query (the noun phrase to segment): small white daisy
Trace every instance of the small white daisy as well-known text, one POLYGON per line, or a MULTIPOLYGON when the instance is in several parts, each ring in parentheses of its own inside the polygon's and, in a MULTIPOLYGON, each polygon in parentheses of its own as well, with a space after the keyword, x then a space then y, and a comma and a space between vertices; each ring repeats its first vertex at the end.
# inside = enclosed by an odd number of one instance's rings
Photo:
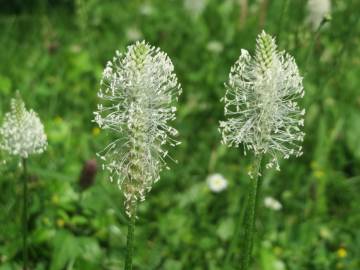
POLYGON ((266 207, 273 210, 278 211, 282 209, 282 205, 279 201, 272 197, 265 197, 264 202, 265 207, 266 207))
POLYGON ((227 180, 225 179, 223 175, 216 173, 207 177, 207 181, 206 179, 209 188, 212 192, 217 193, 221 192, 227 188, 228 184, 227 180))

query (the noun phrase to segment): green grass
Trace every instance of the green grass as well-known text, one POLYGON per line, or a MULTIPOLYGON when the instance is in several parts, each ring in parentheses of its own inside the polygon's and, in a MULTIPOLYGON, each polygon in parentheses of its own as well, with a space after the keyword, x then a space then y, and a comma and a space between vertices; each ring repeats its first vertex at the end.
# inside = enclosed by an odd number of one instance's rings
MULTIPOLYGON (((138 29, 149 43, 161 47, 172 59, 183 90, 175 123, 182 145, 169 151, 178 164, 169 161, 171 171, 164 171, 145 202, 141 204, 135 232, 134 269, 160 269, 223 270, 226 257, 230 263, 228 269, 238 269, 241 252, 242 227, 240 218, 248 187, 247 171, 252 156, 243 156, 241 149, 228 149, 220 144, 218 122, 223 119, 223 105, 220 101, 231 65, 235 62, 242 48, 253 51, 255 39, 260 30, 258 23, 259 5, 250 1, 248 18, 243 28, 238 27, 240 10, 235 1, 209 1, 203 13, 197 18, 191 17, 181 1, 146 1, 152 8, 152 14, 146 15, 138 11, 144 9, 145 1, 77 1, 75 5, 70 1, 38 1, 31 5, 16 1, 7 3, 0 12, 0 119, 9 108, 10 99, 18 88, 27 105, 37 111, 44 122, 49 141, 48 152, 30 159, 28 168, 31 178, 29 185, 29 259, 34 270, 85 269, 123 269, 126 240, 127 222, 123 209, 122 196, 116 185, 109 182, 106 172, 99 170, 95 184, 81 194, 78 179, 84 161, 92 158, 111 140, 103 131, 98 134, 92 122, 102 70, 117 49, 123 52, 130 43, 129 29, 138 29), (221 173, 228 179, 229 188, 216 195, 208 189, 204 179, 213 172, 221 173), (218 53, 206 49, 210 41, 219 41, 224 49, 218 53), (234 234, 240 235, 232 255, 227 253, 234 234)), ((280 172, 264 170, 262 196, 272 196, 282 202, 283 209, 277 212, 260 205, 252 268, 264 270, 341 269, 360 270, 359 194, 360 190, 360 44, 359 5, 354 1, 333 1, 332 21, 321 30, 317 39, 305 22, 306 12, 304 1, 288 1, 285 15, 281 15, 283 1, 269 1, 264 29, 271 35, 281 33, 278 45, 294 56, 303 75, 306 94, 302 106, 306 107, 304 156, 299 159, 290 159, 282 162, 280 172)), ((22 260, 21 216, 22 186, 17 160, 13 158, 0 167, 0 270, 21 269, 22 260)))

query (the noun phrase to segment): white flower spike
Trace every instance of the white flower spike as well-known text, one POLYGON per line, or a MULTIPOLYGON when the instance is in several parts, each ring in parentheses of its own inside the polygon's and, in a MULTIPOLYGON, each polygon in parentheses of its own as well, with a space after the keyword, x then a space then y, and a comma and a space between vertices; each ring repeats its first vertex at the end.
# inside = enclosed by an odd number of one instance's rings
POLYGON ((175 74, 173 64, 167 55, 158 48, 153 47, 143 41, 128 47, 127 52, 123 55, 117 52, 115 57, 107 65, 104 71, 100 89, 98 95, 101 101, 95 114, 95 122, 103 129, 109 129, 116 139, 106 147, 103 152, 99 154, 104 163, 103 167, 110 172, 110 180, 116 180, 125 197, 125 207, 128 215, 132 216, 132 206, 138 201, 143 201, 147 192, 151 189, 153 183, 160 179, 159 174, 162 168, 166 166, 165 159, 168 153, 164 148, 165 143, 174 146, 180 143, 172 138, 179 132, 167 123, 175 119, 176 108, 174 104, 182 90, 175 74))
POLYGON ((42 153, 46 150, 47 144, 47 137, 44 131, 44 127, 36 113, 33 110, 27 111, 19 93, 17 93, 15 98, 11 100, 11 108, 10 112, 6 113, 2 126, 0 128, 0 148, 12 155, 18 156, 22 158, 28 158, 29 155, 42 153))
POLYGON ((274 39, 263 31, 258 37, 254 58, 245 50, 241 50, 241 55, 231 70, 226 88, 226 94, 223 99, 225 103, 225 115, 228 119, 220 123, 220 127, 224 144, 237 147, 242 143, 244 147, 244 154, 248 149, 256 155, 268 154, 272 157, 265 167, 270 168, 274 166, 279 170, 278 158, 282 157, 286 159, 293 155, 298 156, 302 155, 301 143, 304 137, 304 132, 300 129, 304 124, 304 118, 305 110, 301 109, 297 103, 297 99, 304 97, 304 92, 302 84, 302 78, 299 74, 298 68, 293 57, 284 52, 278 52, 274 39))

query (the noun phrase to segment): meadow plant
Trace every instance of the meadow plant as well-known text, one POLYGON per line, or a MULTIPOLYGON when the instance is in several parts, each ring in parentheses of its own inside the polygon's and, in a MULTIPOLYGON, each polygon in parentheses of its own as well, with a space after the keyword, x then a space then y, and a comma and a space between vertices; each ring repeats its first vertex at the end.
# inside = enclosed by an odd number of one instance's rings
POLYGON ((28 196, 28 190, 27 183, 28 179, 27 170, 27 159, 30 155, 43 153, 46 149, 47 145, 47 137, 44 131, 43 125, 37 115, 33 110, 28 111, 18 92, 17 92, 16 97, 11 100, 11 107, 10 112, 6 113, 1 127, 0 128, 0 148, 5 152, 11 155, 19 157, 21 160, 23 172, 22 174, 23 188, 23 215, 22 219, 23 229, 23 269, 28 269, 27 237, 27 218, 28 196))
POLYGON ((307 8, 308 12, 307 20, 310 25, 311 25, 313 30, 316 31, 320 26, 323 21, 326 17, 326 16, 330 15, 331 11, 331 1, 329 0, 308 0, 307 8))
POLYGON ((302 129, 305 111, 297 104, 297 100, 305 95, 302 83, 302 78, 299 74, 294 58, 285 52, 279 52, 274 39, 263 31, 257 38, 256 42, 255 57, 251 56, 248 51, 242 50, 239 58, 231 69, 228 81, 226 85, 226 93, 224 99, 226 121, 220 122, 220 130, 222 134, 222 143, 232 147, 243 146, 244 154, 250 151, 254 154, 254 161, 249 173, 251 180, 251 188, 249 193, 244 241, 244 250, 241 263, 241 270, 247 270, 250 261, 253 237, 253 233, 260 186, 261 165, 262 157, 266 154, 270 157, 266 164, 266 168, 275 168, 280 171, 279 158, 287 159, 291 156, 302 156, 302 143, 304 136, 302 129))
POLYGON ((179 133, 167 123, 175 119, 176 108, 174 104, 182 90, 174 71, 174 67, 170 59, 165 53, 143 41, 130 46, 124 55, 117 51, 113 60, 108 62, 104 71, 98 96, 101 101, 95 114, 95 121, 101 129, 109 130, 115 138, 99 155, 103 162, 103 167, 109 171, 111 181, 115 180, 122 191, 125 199, 125 210, 130 219, 128 230, 127 251, 125 266, 127 270, 132 268, 132 246, 137 204, 145 199, 146 194, 151 190, 153 184, 160 179, 160 172, 166 165, 166 160, 169 152, 163 147, 167 144, 174 146, 180 143, 173 138, 179 133))
POLYGON ((0 128, 0 148, 11 155, 17 156, 24 159, 28 158, 31 154, 39 154, 43 153, 47 146, 47 139, 43 125, 37 115, 33 110, 27 111, 19 93, 17 93, 15 98, 11 100, 11 108, 10 112, 6 113, 2 126, 0 128))

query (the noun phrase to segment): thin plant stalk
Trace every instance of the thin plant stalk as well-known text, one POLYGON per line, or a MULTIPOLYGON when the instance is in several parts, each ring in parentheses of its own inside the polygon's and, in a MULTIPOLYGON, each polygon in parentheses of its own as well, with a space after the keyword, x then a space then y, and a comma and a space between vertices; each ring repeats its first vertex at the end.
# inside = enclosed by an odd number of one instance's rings
POLYGON ((259 19, 259 29, 263 29, 265 25, 268 9, 268 0, 262 0, 260 4, 259 19))
POLYGON ((236 223, 234 235, 229 246, 229 248, 225 258, 224 269, 230 269, 230 261, 233 255, 239 238, 241 225, 243 222, 245 214, 247 203, 247 197, 244 198, 238 202, 239 209, 237 213, 238 218, 236 223))
POLYGON ((134 234, 136 218, 136 207, 134 204, 132 212, 128 225, 127 244, 126 253, 125 266, 124 270, 132 270, 132 263, 133 251, 134 247, 133 246, 134 238, 134 234))
POLYGON ((281 38, 280 37, 281 35, 283 30, 283 26, 285 21, 285 15, 287 12, 289 1, 290 0, 283 0, 282 6, 281 13, 278 25, 278 31, 277 38, 280 42, 281 38))
POLYGON ((245 26, 248 14, 248 0, 240 0, 240 9, 241 7, 240 14, 239 25, 240 29, 243 29, 244 25, 245 26))
POLYGON ((306 53, 305 66, 305 70, 308 70, 308 67, 310 63, 310 61, 313 55, 316 43, 317 43, 320 35, 320 32, 323 27, 328 21, 328 20, 324 18, 321 22, 314 34, 314 36, 308 48, 307 55, 306 53))
POLYGON ((247 211, 245 225, 244 243, 241 262, 241 270, 247 270, 249 266, 252 252, 254 234, 254 230, 257 210, 258 199, 260 188, 260 181, 259 176, 261 164, 262 156, 256 154, 252 169, 252 176, 250 189, 248 197, 247 211))
POLYGON ((23 270, 27 270, 28 268, 28 256, 27 237, 28 233, 27 220, 27 215, 28 195, 28 191, 27 180, 28 176, 27 175, 27 162, 25 158, 22 159, 23 171, 22 179, 23 181, 23 215, 22 219, 23 231, 23 270))

